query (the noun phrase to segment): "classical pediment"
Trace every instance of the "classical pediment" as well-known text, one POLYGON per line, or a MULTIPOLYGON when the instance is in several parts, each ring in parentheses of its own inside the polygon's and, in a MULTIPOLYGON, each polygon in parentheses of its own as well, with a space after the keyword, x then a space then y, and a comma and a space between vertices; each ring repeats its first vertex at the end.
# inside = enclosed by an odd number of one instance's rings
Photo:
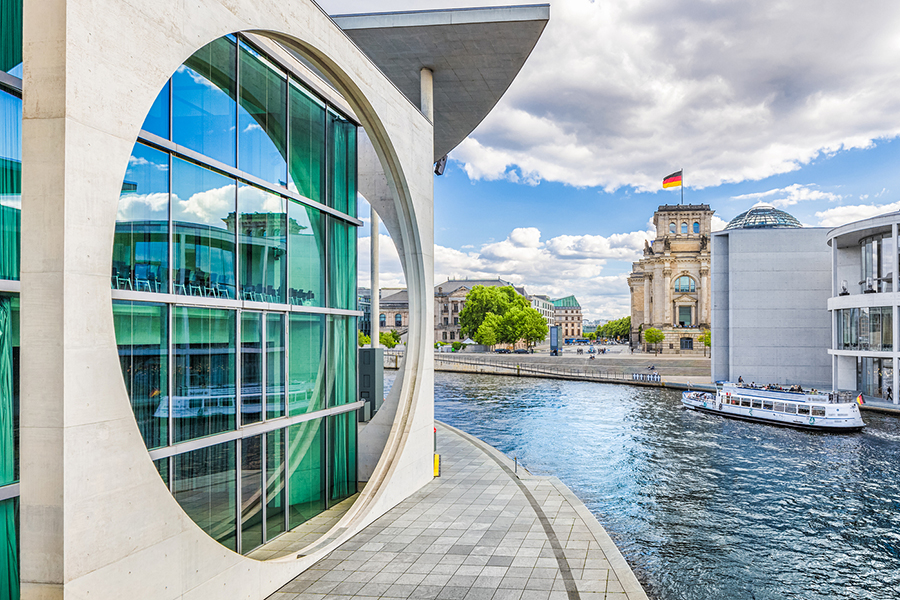
POLYGON ((696 302, 697 298, 696 294, 686 293, 682 293, 677 296, 673 297, 673 302, 677 304, 690 304, 696 302))

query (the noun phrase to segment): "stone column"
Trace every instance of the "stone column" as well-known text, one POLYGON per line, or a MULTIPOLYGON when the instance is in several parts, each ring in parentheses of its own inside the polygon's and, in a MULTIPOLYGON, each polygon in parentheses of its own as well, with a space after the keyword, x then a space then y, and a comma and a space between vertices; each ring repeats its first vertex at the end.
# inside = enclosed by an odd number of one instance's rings
POLYGON ((700 288, 698 296, 698 324, 704 324, 708 327, 711 323, 710 304, 709 273, 709 269, 701 266, 700 273, 701 279, 700 288))
POLYGON ((371 246, 370 282, 371 296, 371 348, 378 348, 380 337, 380 303, 379 262, 380 258, 379 245, 379 238, 380 220, 374 208, 371 208, 370 215, 371 236, 370 240, 371 246))
POLYGON ((420 83, 421 111, 430 122, 434 123, 434 108, 433 85, 433 71, 427 67, 420 70, 420 83))
POLYGON ((651 296, 652 290, 651 279, 648 273, 644 273, 643 281, 644 289, 644 295, 643 302, 644 306, 643 313, 643 322, 648 325, 652 325, 651 304, 651 296))
POLYGON ((673 311, 671 287, 670 282, 672 275, 671 266, 667 264, 664 268, 663 272, 663 276, 661 284, 664 301, 664 308, 663 321, 666 326, 671 327, 673 324, 673 311))

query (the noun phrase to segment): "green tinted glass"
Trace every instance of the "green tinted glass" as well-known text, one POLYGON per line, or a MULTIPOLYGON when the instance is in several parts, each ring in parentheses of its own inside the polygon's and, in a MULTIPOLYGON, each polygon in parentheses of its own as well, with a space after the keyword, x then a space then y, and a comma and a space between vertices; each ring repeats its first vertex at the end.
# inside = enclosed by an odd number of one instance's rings
POLYGON ((325 510, 325 467, 323 459, 324 453, 324 420, 318 419, 291 426, 288 431, 288 451, 287 455, 289 478, 289 525, 292 529, 325 510))
POLYGON ((319 315, 291 314, 289 318, 288 387, 288 415, 293 416, 325 408, 324 317, 319 315))

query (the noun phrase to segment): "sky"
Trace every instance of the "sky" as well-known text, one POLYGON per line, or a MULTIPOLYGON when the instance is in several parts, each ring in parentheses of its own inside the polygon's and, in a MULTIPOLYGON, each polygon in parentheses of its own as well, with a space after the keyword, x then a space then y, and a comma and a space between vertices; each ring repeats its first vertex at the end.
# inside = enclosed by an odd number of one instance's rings
MULTIPOLYGON (((435 282, 451 277, 499 277, 555 298, 575 294, 589 319, 613 319, 629 314, 628 274, 641 255, 644 239, 655 237, 650 224, 656 206, 680 202, 681 189, 661 190, 662 177, 683 168, 685 203, 707 203, 715 211, 714 230, 760 202, 788 211, 806 226, 831 227, 900 208, 900 33, 900 2, 809 0, 723 2, 719 0, 551 0, 551 18, 544 34, 512 86, 480 126, 452 152, 444 175, 435 179, 435 282)), ((523 3, 499 0, 323 0, 319 3, 331 14, 523 3)), ((382 287, 404 286, 399 261, 388 237, 381 244, 382 287)), ((369 228, 360 231, 360 285, 368 285, 369 228)))

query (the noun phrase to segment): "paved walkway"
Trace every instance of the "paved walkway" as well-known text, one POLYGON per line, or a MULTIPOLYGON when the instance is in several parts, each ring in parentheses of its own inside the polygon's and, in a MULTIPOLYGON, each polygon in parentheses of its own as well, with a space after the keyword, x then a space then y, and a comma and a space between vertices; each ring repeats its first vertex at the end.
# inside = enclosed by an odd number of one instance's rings
POLYGON ((612 541, 584 505, 556 478, 532 476, 520 468, 516 477, 512 461, 480 440, 438 423, 438 450, 442 456, 442 475, 271 596, 269 600, 297 600, 403 598, 422 600, 646 600, 647 596, 612 541))

